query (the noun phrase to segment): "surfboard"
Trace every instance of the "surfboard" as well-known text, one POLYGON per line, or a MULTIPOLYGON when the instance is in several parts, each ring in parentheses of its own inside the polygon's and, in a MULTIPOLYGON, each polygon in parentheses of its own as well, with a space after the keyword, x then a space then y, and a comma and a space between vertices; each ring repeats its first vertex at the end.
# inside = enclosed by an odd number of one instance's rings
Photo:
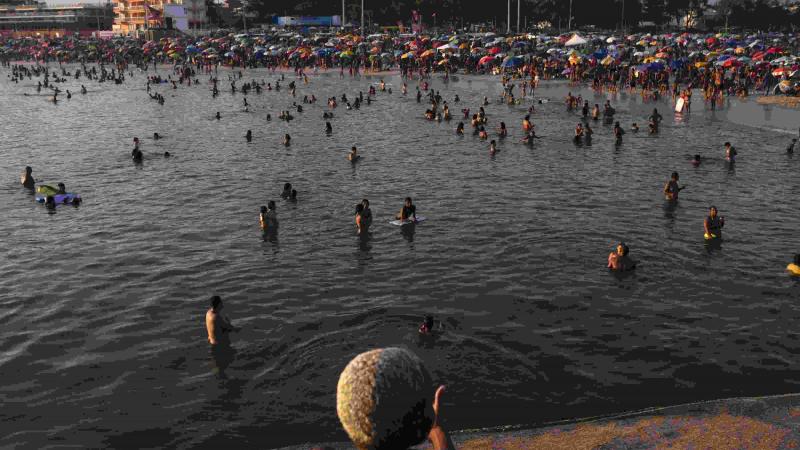
POLYGON ((680 113, 681 113, 684 107, 685 102, 683 98, 679 98, 676 103, 675 110, 675 112, 680 113))
POLYGON ((394 220, 390 221, 390 224, 397 226, 401 226, 406 225, 418 223, 422 222, 426 220, 426 218, 422 216, 417 216, 415 221, 414 221, 410 219, 404 220, 406 221, 394 220))

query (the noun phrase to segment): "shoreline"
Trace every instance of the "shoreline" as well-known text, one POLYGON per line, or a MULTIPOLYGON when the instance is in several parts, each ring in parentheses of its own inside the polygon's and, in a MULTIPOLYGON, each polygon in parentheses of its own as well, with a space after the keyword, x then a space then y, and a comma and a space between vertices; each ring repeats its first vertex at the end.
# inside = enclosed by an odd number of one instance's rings
MULTIPOLYGON (((608 415, 569 419, 541 424, 520 424, 450 431, 451 436, 458 449, 502 448, 507 449, 550 448, 579 449, 652 448, 658 445, 696 445, 704 443, 712 448, 781 448, 800 446, 800 393, 753 397, 735 397, 662 407, 654 407, 608 415), (709 444, 712 437, 725 442, 709 444)), ((349 442, 329 442, 325 443, 306 443, 280 447, 274 450, 334 450, 355 449, 349 442)), ((425 443, 413 448, 420 450, 428 450, 433 447, 425 443)))

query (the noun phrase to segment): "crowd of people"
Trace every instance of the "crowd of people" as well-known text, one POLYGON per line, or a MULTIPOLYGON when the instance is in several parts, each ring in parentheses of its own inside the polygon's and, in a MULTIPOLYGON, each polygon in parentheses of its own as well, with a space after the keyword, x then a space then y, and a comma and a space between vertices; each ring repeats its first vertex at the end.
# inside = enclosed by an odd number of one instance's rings
MULTIPOLYGON (((522 142, 532 146, 537 138, 534 121, 535 106, 545 100, 534 96, 540 82, 557 77, 568 78, 574 83, 586 83, 599 92, 622 89, 639 90, 643 98, 656 101, 669 96, 684 103, 683 113, 690 110, 692 90, 701 90, 710 106, 718 104, 722 95, 743 95, 773 83, 771 64, 714 64, 706 53, 706 65, 689 64, 689 52, 698 44, 688 37, 649 37, 643 46, 658 47, 670 63, 642 68, 621 61, 633 61, 639 41, 587 58, 575 53, 545 52, 549 57, 538 55, 542 38, 492 40, 492 45, 449 41, 445 44, 429 38, 402 41, 382 40, 377 54, 391 53, 392 58, 381 58, 396 63, 403 83, 399 95, 382 80, 353 96, 330 97, 322 117, 327 135, 334 132, 330 121, 339 105, 351 111, 370 105, 380 95, 409 96, 409 86, 416 84, 413 96, 418 104, 426 103, 422 117, 433 122, 454 120, 451 106, 462 102, 457 94, 447 100, 432 85, 433 73, 442 69, 444 78, 459 69, 472 71, 484 66, 501 66, 502 105, 531 104, 521 119, 522 142), (515 49, 530 51, 519 60, 495 57, 515 49), (471 56, 446 56, 446 44, 471 56), (483 52, 493 48, 492 61, 484 60, 483 52), (405 52, 394 57, 396 45, 405 52), (686 58, 683 64, 670 64, 686 58), (603 63, 613 57, 614 63, 603 63)), ((185 42, 168 40, 155 46, 142 41, 120 40, 96 42, 94 57, 75 53, 86 48, 85 42, 59 41, 64 53, 46 51, 31 42, 14 43, 0 54, 12 82, 37 78, 37 94, 42 88, 53 90, 52 102, 58 102, 59 84, 69 79, 122 84, 136 78, 135 70, 147 71, 171 60, 169 75, 148 75, 145 87, 149 98, 164 106, 165 98, 155 91, 202 84, 200 78, 208 77, 212 98, 220 95, 220 64, 239 66, 227 72, 231 94, 281 93, 282 84, 286 84, 285 94, 297 99, 297 83, 310 84, 310 71, 338 65, 342 77, 346 71, 355 76, 375 58, 372 49, 359 53, 366 40, 356 36, 344 37, 333 46, 341 52, 325 51, 323 57, 293 56, 299 52, 274 54, 272 49, 260 52, 254 43, 233 47, 244 39, 226 35, 193 48, 221 48, 216 52, 190 51, 185 42), (275 81, 243 79, 247 68, 262 65, 270 68, 275 81), (277 72, 280 67, 294 69, 295 80, 286 82, 286 71, 277 72), (60 64, 57 71, 46 61, 75 62, 70 68, 60 64), (43 62, 24 64, 15 60, 26 55, 43 62)), ((341 374, 337 395, 337 411, 347 433, 359 448, 403 448, 428 438, 437 449, 453 448, 452 442, 440 424, 442 386, 430 398, 422 387, 430 385, 430 376, 418 358, 406 350, 387 348, 363 353, 352 360, 341 374), (376 409, 375 398, 382 399, 376 409)), ((615 109, 609 100, 601 107, 569 93, 565 100, 566 110, 580 115, 572 139, 575 145, 590 145, 595 132, 590 123, 601 120, 610 127, 616 145, 622 145, 626 129, 615 117, 615 109)), ((463 118, 454 131, 463 136, 467 120, 476 139, 488 142, 488 151, 492 158, 502 151, 500 144, 513 133, 504 121, 489 130, 489 99, 485 96, 474 114, 468 106, 462 109, 463 118)), ((222 312, 222 298, 214 296, 205 317, 209 344, 216 347, 230 345, 230 333, 238 330, 222 312)), ((621 241, 608 256, 607 268, 618 273, 634 271, 639 263, 631 258, 629 246, 621 241)), ((706 243, 719 245, 725 220, 712 205, 702 225, 706 243)), ((367 236, 374 222, 369 200, 365 198, 355 205, 354 231, 357 236, 367 236)), ((276 201, 269 200, 259 213, 259 226, 267 236, 275 236, 279 228, 276 201)), ((404 227, 413 226, 421 220, 411 197, 406 197, 394 218, 404 227)), ((680 186, 678 172, 673 172, 662 190, 667 202, 676 203, 687 185, 680 186)), ((303 106, 317 102, 313 93, 277 116, 289 124, 295 114, 303 114, 303 106)), ((445 329, 428 315, 418 329, 420 335, 433 337, 445 329)), ((649 134, 662 134, 662 116, 656 107, 646 119, 649 134)), ((133 138, 132 160, 138 165, 147 159, 138 136, 133 138)), ((25 168, 20 180, 25 189, 38 190, 31 166, 25 168)), ((298 192, 290 182, 285 184, 279 198, 289 202, 298 202, 298 192)), ((721 150, 728 164, 735 164, 738 151, 728 141, 721 150)), ((58 196, 67 194, 63 182, 46 199, 47 208, 55 208, 58 196)), ((363 157, 354 145, 344 157, 353 165, 363 157)), ((800 255, 787 268, 793 275, 800 275, 800 255)), ((702 40, 707 49, 729 44, 709 39, 702 40)), ((749 56, 760 46, 755 38, 745 45, 749 56)), ((287 132, 280 144, 290 147, 292 138, 287 132)), ((695 166, 700 165, 704 157, 698 154, 690 162, 695 166)), ((246 96, 241 104, 244 112, 251 112, 246 96)), ((637 122, 626 128, 633 133, 640 131, 637 122)), ((243 135, 247 142, 254 140, 251 129, 243 135)), ((797 139, 792 140, 786 152, 792 153, 797 139)), ((784 81, 789 79, 789 72, 781 72, 784 81)), ((218 111, 213 119, 224 120, 218 111)), ((81 84, 81 94, 90 92, 81 84)), ((72 205, 81 203, 71 196, 72 205)), ((563 135, 565 130, 550 130, 563 135)), ((162 138, 156 131, 153 140, 162 138)))

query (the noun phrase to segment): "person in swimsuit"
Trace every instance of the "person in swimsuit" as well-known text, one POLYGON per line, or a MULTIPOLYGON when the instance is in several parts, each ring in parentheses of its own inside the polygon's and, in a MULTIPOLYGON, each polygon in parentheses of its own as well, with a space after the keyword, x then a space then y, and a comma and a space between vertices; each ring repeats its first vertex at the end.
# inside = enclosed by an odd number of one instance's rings
POLYGON ((20 181, 23 186, 28 189, 34 189, 35 185, 35 181, 32 175, 32 169, 30 166, 26 166, 25 171, 21 174, 20 181))
POLYGON ((456 134, 461 135, 465 134, 464 133, 464 124, 463 122, 459 122, 456 129, 456 134))
POLYGON ((663 191, 665 195, 666 200, 671 201, 677 201, 680 191, 686 188, 686 186, 681 187, 678 185, 679 175, 676 171, 671 174, 671 178, 665 185, 663 191))
POLYGON ((494 154, 497 152, 496 141, 494 140, 493 139, 490 143, 490 145, 489 150, 490 154, 494 154))
POLYGON ((636 262, 631 259, 628 255, 629 249, 625 243, 622 242, 617 245, 616 250, 610 253, 608 257, 608 268, 614 271, 622 272, 636 269, 636 262))
POLYGON ((247 142, 251 142, 252 140, 252 132, 251 130, 247 130, 246 137, 247 142))
POLYGON ((787 147, 786 152, 791 154, 792 153, 793 153, 797 140, 796 138, 793 138, 789 146, 787 147))
POLYGON ((700 165, 702 161, 702 159, 701 155, 697 154, 696 153, 693 157, 692 161, 691 159, 691 164, 696 167, 700 165))
POLYGON ((400 213, 395 218, 401 221, 412 220, 416 221, 416 213, 415 215, 416 210, 415 205, 413 205, 411 197, 406 197, 404 202, 404 206, 401 208, 400 213))
POLYGON ((283 143, 284 146, 290 146, 291 142, 291 137, 289 134, 285 134, 284 140, 283 143))
POLYGON ((222 314, 223 306, 220 296, 211 296, 211 307, 207 312, 205 318, 209 344, 213 346, 218 345, 230 345, 229 333, 233 331, 239 331, 239 329, 233 326, 229 319, 222 314))
POLYGON ((326 131, 325 129, 326 134, 331 134, 333 130, 332 131, 332 127, 331 123, 326 121, 326 131))
POLYGON ((706 235, 713 239, 722 238, 721 231, 725 224, 725 217, 718 217, 718 211, 715 206, 711 206, 710 209, 709 216, 705 218, 704 223, 704 230, 706 235))

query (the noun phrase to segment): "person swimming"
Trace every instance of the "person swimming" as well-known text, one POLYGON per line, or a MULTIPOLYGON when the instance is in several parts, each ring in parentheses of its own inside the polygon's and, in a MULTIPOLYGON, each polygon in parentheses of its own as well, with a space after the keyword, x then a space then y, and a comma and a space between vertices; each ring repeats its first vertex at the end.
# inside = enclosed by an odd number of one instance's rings
POLYGON ((490 143, 489 151, 492 155, 496 153, 497 152, 496 141, 494 140, 493 139, 490 143))
POLYGON ((635 133, 639 131, 639 127, 637 123, 635 121, 631 126, 631 131, 635 133))
POLYGON ((600 113, 600 109, 598 104, 595 104, 591 114, 592 118, 592 120, 599 120, 600 113))
POLYGON ((357 154, 357 150, 356 146, 352 146, 350 151, 347 156, 348 161, 354 162, 358 160, 361 156, 357 154))
POLYGON ((158 134, 160 133, 154 132, 153 137, 154 140, 158 140, 162 137, 158 134))
POLYGON ((297 194, 298 194, 297 190, 293 189, 292 190, 290 196, 288 199, 288 201, 293 202, 297 202, 297 194))
POLYGON ((500 128, 499 126, 498 133, 499 137, 503 138, 507 136, 507 131, 505 123, 501 121, 500 124, 500 128))
POLYGON ((288 199, 291 195, 292 188, 292 184, 287 182, 284 186, 283 189, 282 193, 280 194, 281 198, 286 199, 288 199))
POLYGON ((221 118, 220 112, 216 112, 215 118, 218 120, 222 119, 221 118))
POLYGON ((326 121, 326 128, 325 130, 326 134, 331 134, 333 130, 332 131, 332 126, 330 122, 326 121))
POLYGON ((523 120, 522 122, 523 132, 528 133, 533 127, 532 123, 530 121, 530 115, 526 115, 523 120))
POLYGON ((463 122, 459 122, 455 131, 456 131, 456 134, 461 135, 465 134, 464 133, 464 124, 463 122))
POLYGON ((283 141, 283 145, 286 146, 290 146, 291 142, 291 137, 289 134, 285 134, 284 140, 283 141))
POLYGON ((170 152, 166 151, 165 151, 163 155, 165 157, 163 158, 167 158, 171 157, 171 156, 170 152))
POLYGON ((416 221, 416 209, 415 205, 413 205, 411 197, 405 197, 404 204, 396 218, 401 221, 411 220, 416 221))
POLYGON ((797 142, 797 138, 793 138, 791 142, 788 147, 787 146, 786 152, 791 154, 792 153, 794 152, 794 148, 797 142))
POLYGON ((45 201, 45 206, 49 209, 55 209, 56 207, 55 197, 52 195, 47 195, 45 201))
POLYGON ((612 251, 608 256, 608 269, 618 272, 630 271, 635 269, 637 263, 628 256, 629 250, 628 246, 624 242, 620 242, 617 246, 615 251, 612 251))
POLYGON ((709 215, 705 218, 704 223, 704 229, 707 239, 716 239, 722 237, 721 231, 725 224, 725 217, 718 217, 718 209, 714 206, 710 207, 709 215))
POLYGON ((62 195, 67 193, 66 190, 65 184, 63 183, 58 183, 57 186, 57 190, 56 195, 62 195))
POLYGON ((673 172, 671 175, 671 179, 666 183, 663 189, 663 192, 667 201, 677 201, 680 191, 686 188, 685 185, 681 187, 678 184, 679 176, 678 172, 673 172))
POLYGON ((28 189, 35 189, 35 180, 32 174, 32 169, 30 166, 26 166, 24 172, 21 174, 20 181, 23 186, 28 189))
POLYGON ((251 142, 252 140, 252 132, 251 130, 247 130, 246 134, 245 138, 246 137, 247 142, 251 142))
POLYGON ((702 161, 702 159, 701 155, 697 154, 695 154, 692 159, 691 162, 692 165, 696 167, 700 165, 702 161))
POLYGON ((437 326, 432 315, 426 315, 422 323, 417 330, 420 335, 431 335, 436 334, 443 331, 444 327, 440 320, 437 326))
POLYGON ((483 126, 480 126, 478 130, 478 134, 479 138, 484 140, 488 138, 488 134, 483 126))

